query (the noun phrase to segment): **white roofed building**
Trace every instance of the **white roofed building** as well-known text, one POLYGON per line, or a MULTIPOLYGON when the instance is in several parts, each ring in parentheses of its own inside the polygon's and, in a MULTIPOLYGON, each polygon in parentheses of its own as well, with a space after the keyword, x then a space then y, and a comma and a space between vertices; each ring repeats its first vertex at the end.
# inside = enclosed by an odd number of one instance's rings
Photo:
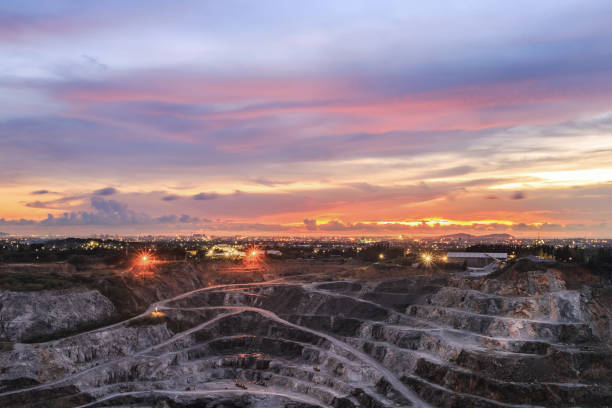
POLYGON ((475 267, 480 268, 495 262, 502 262, 508 260, 508 254, 506 253, 473 252, 449 252, 446 254, 448 262, 461 264, 466 263, 468 267, 475 267))

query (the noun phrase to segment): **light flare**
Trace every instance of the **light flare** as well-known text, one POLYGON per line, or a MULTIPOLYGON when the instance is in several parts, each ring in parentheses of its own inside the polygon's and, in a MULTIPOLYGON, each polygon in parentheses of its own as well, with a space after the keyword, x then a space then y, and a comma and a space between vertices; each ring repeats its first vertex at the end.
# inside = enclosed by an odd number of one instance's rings
POLYGON ((257 268, 263 266, 264 260, 265 251, 253 245, 246 249, 246 255, 243 262, 245 267, 250 268, 257 268))

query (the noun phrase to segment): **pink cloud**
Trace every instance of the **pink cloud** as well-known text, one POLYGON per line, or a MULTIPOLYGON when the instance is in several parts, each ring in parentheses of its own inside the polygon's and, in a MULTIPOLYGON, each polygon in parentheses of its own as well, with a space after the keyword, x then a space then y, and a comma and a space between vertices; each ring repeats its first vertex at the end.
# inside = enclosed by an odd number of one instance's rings
MULTIPOLYGON (((77 84, 56 88, 56 95, 72 107, 71 116, 109 120, 105 115, 96 113, 97 107, 112 103, 131 102, 148 102, 180 104, 208 109, 162 110, 158 112, 151 106, 148 113, 205 123, 206 131, 221 130, 242 123, 247 127, 254 120, 269 117, 284 118, 268 136, 261 135, 245 143, 230 143, 219 147, 230 152, 242 152, 283 142, 278 133, 287 133, 286 141, 294 138, 295 131, 307 132, 310 127, 312 135, 336 135, 354 133, 381 133, 402 130, 460 130, 472 131, 496 127, 506 127, 527 124, 545 124, 574 118, 578 112, 598 112, 608 106, 610 86, 596 74, 588 81, 578 81, 574 78, 558 78, 538 80, 526 80, 454 87, 430 91, 397 95, 381 93, 371 85, 366 86, 357 79, 336 80, 329 78, 293 79, 289 78, 265 79, 210 79, 195 75, 169 76, 160 72, 143 74, 135 78, 122 77, 103 85, 77 84)), ((172 136, 187 142, 194 142, 193 137, 179 133, 172 136)), ((121 119, 113 119, 114 123, 121 123, 121 119)))

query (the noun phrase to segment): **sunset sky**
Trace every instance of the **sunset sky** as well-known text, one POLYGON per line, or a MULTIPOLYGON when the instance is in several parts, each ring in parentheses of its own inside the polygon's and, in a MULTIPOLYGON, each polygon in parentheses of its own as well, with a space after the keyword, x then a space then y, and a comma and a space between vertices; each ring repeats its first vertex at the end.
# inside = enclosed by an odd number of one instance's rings
POLYGON ((414 236, 463 232, 482 234, 502 232, 520 236, 612 236, 612 1, 314 1, 69 1, 11 0, 0 2, 0 231, 10 233, 63 234, 116 233, 152 233, 386 235, 406 234, 414 236))

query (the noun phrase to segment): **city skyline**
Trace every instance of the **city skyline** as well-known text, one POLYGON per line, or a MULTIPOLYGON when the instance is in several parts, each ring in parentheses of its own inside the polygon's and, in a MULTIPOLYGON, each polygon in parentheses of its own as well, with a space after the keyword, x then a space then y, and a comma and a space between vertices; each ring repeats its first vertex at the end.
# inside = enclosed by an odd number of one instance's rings
POLYGON ((276 235, 423 235, 508 233, 517 236, 568 237, 577 236, 609 238, 612 215, 612 29, 609 24, 612 3, 604 1, 557 1, 498 3, 469 1, 432 4, 400 2, 201 2, 58 2, 11 1, 0 4, 0 199, 0 232, 31 234, 162 234, 185 233, 276 235))

